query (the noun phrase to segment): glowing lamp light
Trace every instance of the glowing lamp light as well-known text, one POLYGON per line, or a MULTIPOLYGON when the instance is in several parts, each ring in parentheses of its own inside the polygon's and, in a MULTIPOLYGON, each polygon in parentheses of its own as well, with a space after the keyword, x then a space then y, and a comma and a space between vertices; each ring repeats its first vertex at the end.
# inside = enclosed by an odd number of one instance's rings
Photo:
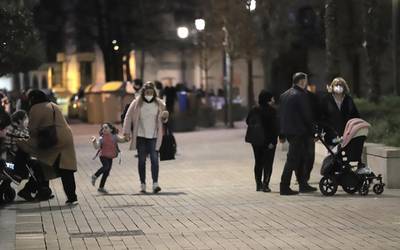
POLYGON ((203 19, 196 19, 195 22, 195 26, 198 31, 203 31, 205 28, 205 20, 203 19))
POLYGON ((251 12, 255 11, 256 7, 256 0, 250 0, 250 4, 248 6, 247 4, 247 9, 251 12))
POLYGON ((116 51, 120 50, 119 49, 119 46, 117 45, 116 45, 112 48, 116 51))
POLYGON ((187 27, 181 26, 183 27, 178 27, 177 32, 178 37, 181 39, 186 39, 189 35, 189 31, 187 27))
POLYGON ((117 42, 118 41, 114 39, 113 41, 112 39, 112 44, 116 44, 117 42))

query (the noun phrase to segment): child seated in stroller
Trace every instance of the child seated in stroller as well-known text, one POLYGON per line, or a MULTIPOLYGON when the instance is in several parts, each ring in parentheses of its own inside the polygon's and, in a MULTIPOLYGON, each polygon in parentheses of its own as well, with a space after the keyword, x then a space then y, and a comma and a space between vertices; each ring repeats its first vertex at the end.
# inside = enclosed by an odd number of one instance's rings
MULTIPOLYGON (((3 158, 2 163, 2 171, 3 175, 8 177, 11 181, 18 185, 19 185, 22 180, 29 178, 28 182, 21 191, 18 192, 18 196, 29 201, 33 200, 32 194, 42 189, 41 187, 43 183, 43 175, 39 164, 26 153, 19 148, 18 143, 20 143, 24 140, 29 139, 29 132, 27 128, 29 120, 26 111, 19 110, 11 115, 11 124, 6 129, 3 158)), ((42 191, 42 192, 49 193, 48 189, 42 191)))

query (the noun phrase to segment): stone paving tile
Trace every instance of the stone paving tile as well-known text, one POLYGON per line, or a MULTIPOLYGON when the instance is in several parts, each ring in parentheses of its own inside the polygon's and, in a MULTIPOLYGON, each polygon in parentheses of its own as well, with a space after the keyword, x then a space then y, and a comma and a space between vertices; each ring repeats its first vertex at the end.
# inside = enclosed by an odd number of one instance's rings
MULTIPOLYGON (((364 197, 348 195, 341 191, 334 197, 323 197, 318 193, 281 198, 278 193, 279 179, 285 157, 285 152, 277 152, 271 187, 273 192, 268 194, 255 191, 251 148, 243 142, 244 129, 202 131, 190 133, 176 134, 179 150, 176 161, 161 162, 160 182, 164 191, 158 195, 140 195, 136 166, 137 162, 133 152, 126 151, 128 145, 122 145, 123 153, 122 165, 115 163, 106 186, 110 192, 109 196, 98 194, 95 187, 91 187, 90 177, 99 166, 99 162, 91 160, 95 152, 88 143, 88 137, 97 133, 97 126, 73 125, 79 166, 76 176, 79 204, 75 206, 64 206, 65 198, 60 180, 51 181, 56 197, 49 202, 31 203, 18 202, 0 210, 1 222, 6 212, 16 212, 15 239, 7 238, 7 248, 3 248, 6 244, 1 241, 0 249, 35 249, 253 249, 400 249, 400 190, 386 190, 382 196, 371 195, 364 197), (124 235, 124 233, 141 229, 142 235, 124 235), (71 237, 71 234, 82 234, 82 238, 71 237)), ((319 166, 315 165, 311 180, 314 184, 319 182, 319 166)), ((3 230, 0 237, 5 238, 3 230)))

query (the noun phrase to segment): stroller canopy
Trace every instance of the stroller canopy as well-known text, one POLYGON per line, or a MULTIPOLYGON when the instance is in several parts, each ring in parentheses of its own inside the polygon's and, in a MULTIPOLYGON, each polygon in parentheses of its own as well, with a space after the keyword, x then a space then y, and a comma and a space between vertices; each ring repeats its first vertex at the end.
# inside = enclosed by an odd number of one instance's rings
POLYGON ((344 148, 353 138, 361 136, 366 136, 368 135, 368 131, 371 126, 369 123, 363 120, 358 118, 353 118, 355 119, 351 119, 347 122, 343 136, 343 140, 340 147, 344 148))

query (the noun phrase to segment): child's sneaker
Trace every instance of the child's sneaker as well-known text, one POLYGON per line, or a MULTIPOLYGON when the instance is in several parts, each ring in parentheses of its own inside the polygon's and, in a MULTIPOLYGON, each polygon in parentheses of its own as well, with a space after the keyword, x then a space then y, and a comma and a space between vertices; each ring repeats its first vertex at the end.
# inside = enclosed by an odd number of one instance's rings
POLYGON ((155 193, 155 194, 161 191, 161 189, 158 184, 159 183, 153 183, 153 193, 155 193))
POLYGON ((94 187, 95 185, 95 183, 97 179, 97 176, 93 175, 91 177, 91 182, 94 187))
POLYGON ((98 188, 98 190, 97 191, 101 193, 104 193, 105 194, 109 192, 104 188, 98 188))
POLYGON ((141 186, 140 190, 141 188, 140 192, 142 193, 146 193, 146 184, 141 184, 141 186))

